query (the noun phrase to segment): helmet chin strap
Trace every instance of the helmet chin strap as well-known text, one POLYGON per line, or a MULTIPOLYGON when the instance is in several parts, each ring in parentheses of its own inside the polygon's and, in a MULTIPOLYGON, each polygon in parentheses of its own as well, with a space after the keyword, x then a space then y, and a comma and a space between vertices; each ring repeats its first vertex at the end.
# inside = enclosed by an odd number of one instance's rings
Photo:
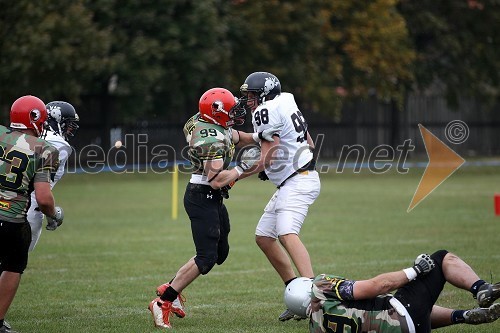
POLYGON ((208 115, 203 115, 203 117, 210 121, 214 124, 222 126, 217 120, 212 117, 208 115))
POLYGON ((58 132, 63 138, 64 138, 64 137, 61 126, 59 122, 57 122, 58 132))
POLYGON ((36 124, 37 123, 34 123, 32 122, 33 127, 37 135, 37 137, 42 137, 40 136, 44 133, 41 133, 36 124))

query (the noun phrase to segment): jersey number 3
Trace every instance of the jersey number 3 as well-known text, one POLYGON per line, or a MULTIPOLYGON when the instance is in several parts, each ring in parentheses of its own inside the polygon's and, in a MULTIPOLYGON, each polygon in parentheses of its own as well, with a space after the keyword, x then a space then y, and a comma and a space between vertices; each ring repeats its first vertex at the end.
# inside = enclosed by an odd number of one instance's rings
POLYGON ((29 157, 24 153, 14 150, 10 150, 6 154, 4 148, 0 146, 0 160, 10 163, 10 170, 5 174, 0 174, 0 183, 3 187, 15 190, 19 188, 22 184, 23 178, 23 174, 26 170, 29 163, 29 157), (9 177, 6 177, 8 173, 9 177))

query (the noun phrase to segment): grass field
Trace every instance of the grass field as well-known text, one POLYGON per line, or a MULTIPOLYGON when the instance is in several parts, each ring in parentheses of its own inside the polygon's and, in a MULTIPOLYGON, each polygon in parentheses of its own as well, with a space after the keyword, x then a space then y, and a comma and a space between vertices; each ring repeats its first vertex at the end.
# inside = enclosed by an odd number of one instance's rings
MULTIPOLYGON (((22 333, 110 332, 131 333, 155 332, 147 305, 153 297, 156 286, 169 280, 180 266, 194 254, 188 219, 182 206, 182 197, 187 176, 180 176, 179 219, 171 220, 171 174, 115 174, 67 174, 55 189, 56 202, 66 210, 65 224, 55 232, 44 231, 37 247, 32 253, 17 296, 7 315, 8 321, 22 333)), ((500 171, 498 167, 472 168, 461 168, 410 213, 406 211, 424 169, 415 169, 406 175, 393 174, 373 175, 367 173, 355 174, 351 172, 322 174, 322 192, 310 212, 302 231, 302 238, 309 250, 316 273, 335 273, 357 279, 370 277, 379 273, 408 267, 418 254, 444 248, 459 254, 486 280, 500 281, 500 217, 494 217, 493 194, 500 191, 500 171)), ((172 318, 174 332, 307 332, 307 322, 278 322, 277 317, 284 308, 282 297, 283 286, 276 274, 254 242, 254 228, 264 207, 275 188, 269 183, 254 178, 237 183, 226 203, 230 214, 232 229, 230 236, 231 250, 228 260, 194 282, 186 290, 188 316, 183 319, 172 318)), ((455 289, 447 285, 438 305, 461 308, 473 307, 475 302, 468 292, 455 289)), ((439 330, 443 332, 500 332, 500 320, 494 324, 479 326, 460 325, 439 330)))

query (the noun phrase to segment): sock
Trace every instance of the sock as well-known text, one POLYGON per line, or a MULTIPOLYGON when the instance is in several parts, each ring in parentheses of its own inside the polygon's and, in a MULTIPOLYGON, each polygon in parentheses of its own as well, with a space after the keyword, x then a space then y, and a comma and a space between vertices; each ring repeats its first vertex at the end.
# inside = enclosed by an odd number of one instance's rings
POLYGON ((298 277, 295 277, 289 280, 284 283, 285 285, 286 286, 295 279, 298 277))
POLYGON ((173 302, 177 297, 179 293, 174 289, 173 289, 170 285, 160 297, 160 299, 164 301, 168 301, 173 302))
POLYGON ((454 310, 452 313, 451 318, 452 324, 455 324, 464 323, 465 321, 464 315, 466 311, 464 310, 454 310))
POLYGON ((486 283, 484 280, 479 280, 475 282, 470 289, 470 291, 472 294, 475 299, 476 297, 480 287, 486 283))
POLYGON ((0 319, 0 327, 2 327, 4 323, 4 319, 0 319))

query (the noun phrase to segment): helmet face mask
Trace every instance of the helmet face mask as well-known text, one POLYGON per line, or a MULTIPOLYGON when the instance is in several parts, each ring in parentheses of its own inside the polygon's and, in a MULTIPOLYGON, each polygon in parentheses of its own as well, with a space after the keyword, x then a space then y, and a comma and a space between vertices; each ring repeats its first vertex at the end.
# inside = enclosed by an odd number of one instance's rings
POLYGON ((310 311, 311 295, 312 283, 312 279, 304 277, 298 277, 292 281, 286 286, 284 294, 284 302, 289 310, 298 316, 304 318, 308 317, 310 311))
POLYGON ((205 92, 201 97, 199 103, 199 110, 202 119, 211 123, 222 126, 226 129, 235 125, 241 125, 244 123, 245 111, 241 106, 240 101, 234 97, 232 93, 226 89, 222 88, 212 88, 205 92))
POLYGON ((79 126, 77 123, 79 121, 79 117, 74 108, 71 104, 66 102, 60 101, 54 101, 46 104, 48 115, 48 120, 47 122, 52 131, 60 135, 67 141, 71 138, 75 136, 79 126))
POLYGON ((42 100, 34 96, 27 95, 19 98, 12 104, 10 115, 10 127, 14 129, 31 129, 35 131, 38 137, 42 135, 44 124, 47 118, 47 111, 45 105, 42 100))
POLYGON ((246 110, 244 106, 241 101, 242 100, 237 100, 237 103, 233 106, 229 112, 229 117, 233 120, 234 124, 239 126, 244 124, 245 120, 246 112, 246 110))

